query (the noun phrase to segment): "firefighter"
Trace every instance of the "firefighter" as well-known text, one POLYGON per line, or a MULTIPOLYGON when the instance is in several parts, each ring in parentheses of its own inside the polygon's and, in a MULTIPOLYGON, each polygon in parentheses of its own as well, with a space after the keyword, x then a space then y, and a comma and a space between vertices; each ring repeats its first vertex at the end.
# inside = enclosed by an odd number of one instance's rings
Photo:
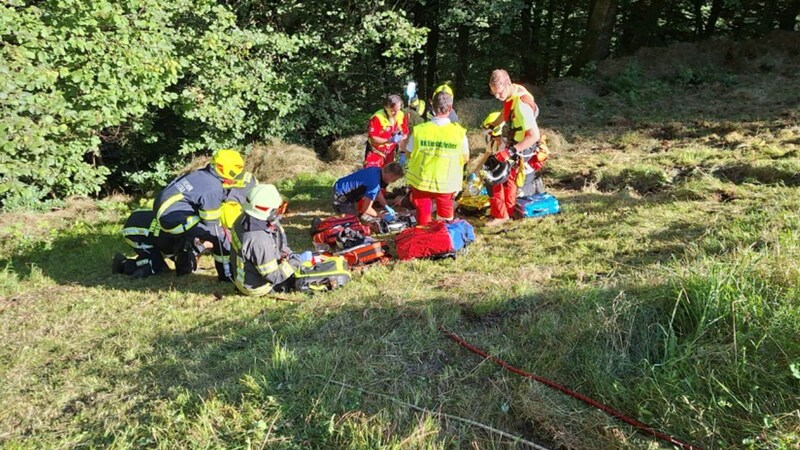
POLYGON ((196 270, 198 256, 207 250, 209 243, 215 260, 215 266, 219 281, 231 281, 231 276, 229 260, 230 244, 220 220, 225 215, 236 214, 236 208, 225 206, 242 201, 242 193, 249 186, 255 185, 255 179, 247 172, 243 172, 244 162, 240 153, 231 149, 222 149, 215 152, 210 163, 205 167, 175 179, 157 195, 153 207, 162 232, 176 237, 175 263, 177 276, 186 275, 196 270))
POLYGON ((368 141, 366 146, 364 168, 373 167, 382 167, 387 164, 394 161, 394 152, 398 145, 404 143, 409 133, 408 118, 402 110, 403 102, 399 95, 392 94, 386 96, 383 108, 375 113, 369 121, 368 132, 368 141))
POLYGON ((493 219, 486 223, 486 227, 494 227, 502 225, 510 219, 516 205, 518 176, 524 176, 525 165, 534 159, 540 139, 540 133, 536 120, 538 109, 531 94, 521 85, 513 84, 506 70, 499 69, 492 72, 489 82, 490 91, 497 99, 503 102, 503 113, 487 127, 494 127, 504 122, 504 147, 493 156, 498 164, 510 163, 510 169, 507 176, 491 186, 490 213, 493 219))
POLYGON ((452 96, 443 90, 434 96, 431 106, 436 115, 431 121, 415 126, 406 148, 410 153, 406 178, 411 191, 410 196, 417 213, 417 224, 424 225, 432 221, 432 209, 435 202, 438 219, 451 221, 454 217, 454 196, 462 187, 463 167, 469 158, 469 148, 465 129, 459 125, 451 122, 449 116, 452 111, 452 96))
POLYGON ((289 248, 286 235, 280 223, 278 211, 282 203, 281 197, 274 185, 266 184, 256 186, 247 193, 242 215, 237 219, 231 231, 232 248, 231 263, 235 271, 233 281, 238 290, 247 295, 258 296, 274 292, 284 292, 294 288, 294 272, 304 261, 311 261, 312 255, 310 251, 296 254, 289 248))
POLYGON ((175 237, 167 233, 162 233, 154 212, 150 209, 141 209, 133 212, 126 221, 123 227, 122 234, 125 241, 137 254, 137 258, 126 258, 121 252, 114 255, 112 267, 112 273, 125 274, 137 278, 143 278, 169 270, 165 259, 173 257, 177 241, 175 237))

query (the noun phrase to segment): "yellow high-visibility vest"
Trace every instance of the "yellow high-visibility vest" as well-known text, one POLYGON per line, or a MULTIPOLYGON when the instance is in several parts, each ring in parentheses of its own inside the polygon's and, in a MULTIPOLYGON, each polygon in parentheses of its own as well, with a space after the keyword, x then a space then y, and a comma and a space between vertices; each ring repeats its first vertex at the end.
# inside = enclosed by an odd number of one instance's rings
POLYGON ((507 127, 505 131, 507 133, 507 137, 512 144, 524 141, 526 130, 530 128, 530 125, 526 126, 522 112, 520 107, 522 103, 527 104, 533 111, 535 116, 537 107, 531 93, 521 85, 513 84, 514 91, 510 99, 505 102, 504 107, 504 117, 507 127))
POLYGON ((463 174, 463 164, 462 155, 464 138, 466 134, 466 130, 458 124, 452 123, 445 125, 438 125, 432 122, 427 122, 414 127, 413 134, 413 148, 410 158, 406 178, 408 184, 419 190, 435 193, 454 193, 461 189, 463 174))

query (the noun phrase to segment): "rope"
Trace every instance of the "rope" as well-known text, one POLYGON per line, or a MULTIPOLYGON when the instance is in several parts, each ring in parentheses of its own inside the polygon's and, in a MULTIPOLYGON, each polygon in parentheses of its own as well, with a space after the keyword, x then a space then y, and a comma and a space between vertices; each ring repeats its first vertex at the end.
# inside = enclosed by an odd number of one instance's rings
POLYGON ((490 355, 483 351, 473 346, 457 335, 449 331, 442 327, 438 328, 444 335, 470 351, 487 359, 495 363, 509 371, 523 377, 531 379, 568 395, 600 410, 640 430, 661 440, 680 447, 685 450, 702 450, 700 447, 686 443, 673 437, 658 431, 651 427, 582 394, 571 390, 548 379, 532 374, 523 371, 514 367, 497 357, 490 355))

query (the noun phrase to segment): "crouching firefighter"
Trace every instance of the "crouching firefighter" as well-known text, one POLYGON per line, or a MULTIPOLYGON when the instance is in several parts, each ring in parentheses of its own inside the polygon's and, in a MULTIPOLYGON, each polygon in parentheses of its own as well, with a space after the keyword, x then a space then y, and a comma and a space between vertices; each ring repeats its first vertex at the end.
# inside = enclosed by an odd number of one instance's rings
POLYGON ((280 223, 278 211, 282 203, 281 197, 274 185, 266 184, 256 186, 247 193, 244 209, 244 213, 235 222, 231 233, 232 247, 231 261, 235 272, 233 281, 238 290, 249 296, 260 296, 275 292, 285 292, 294 288, 294 275, 296 270, 303 262, 312 260, 311 252, 296 254, 289 248, 286 235, 280 223))
POLYGON ((225 230, 220 222, 223 211, 223 204, 230 201, 236 202, 238 191, 254 181, 249 173, 243 173, 244 161, 239 152, 229 149, 222 149, 215 152, 210 163, 206 167, 189 173, 176 179, 157 195, 153 207, 162 232, 176 237, 175 260, 176 274, 179 276, 191 273, 197 269, 197 258, 209 249, 213 254, 219 281, 232 281, 229 258, 230 252, 230 243, 225 230), (242 176, 249 178, 244 180, 242 176))
POLYGON ((126 221, 123 227, 122 234, 125 241, 137 254, 137 258, 127 258, 121 253, 114 254, 112 265, 112 272, 131 276, 135 278, 142 278, 167 271, 168 269, 165 259, 173 256, 177 241, 175 237, 167 233, 162 233, 155 213, 148 209, 141 209, 133 212, 126 221))

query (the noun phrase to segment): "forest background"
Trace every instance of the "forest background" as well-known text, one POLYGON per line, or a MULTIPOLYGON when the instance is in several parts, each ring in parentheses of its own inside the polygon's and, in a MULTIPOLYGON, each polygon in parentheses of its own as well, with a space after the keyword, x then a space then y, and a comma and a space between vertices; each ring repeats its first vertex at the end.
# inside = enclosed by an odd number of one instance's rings
POLYGON ((800 0, 650 0, 536 1, 532 0, 468 1, 285 1, 139 0, 111 1, 52 0, 44 1, 4 0, 0 6, 0 203, 5 210, 50 208, 69 196, 147 192, 160 188, 190 157, 222 147, 250 148, 254 143, 276 140, 312 147, 323 158, 335 139, 363 132, 368 117, 379 108, 385 93, 400 93, 407 81, 415 80, 424 99, 439 82, 453 85, 457 99, 487 97, 487 73, 498 67, 507 68, 515 81, 537 85, 567 75, 600 81, 602 90, 625 89, 635 78, 609 78, 596 68, 598 60, 632 54, 642 47, 714 38, 743 39, 763 36, 776 29, 793 30, 797 27, 800 0))

